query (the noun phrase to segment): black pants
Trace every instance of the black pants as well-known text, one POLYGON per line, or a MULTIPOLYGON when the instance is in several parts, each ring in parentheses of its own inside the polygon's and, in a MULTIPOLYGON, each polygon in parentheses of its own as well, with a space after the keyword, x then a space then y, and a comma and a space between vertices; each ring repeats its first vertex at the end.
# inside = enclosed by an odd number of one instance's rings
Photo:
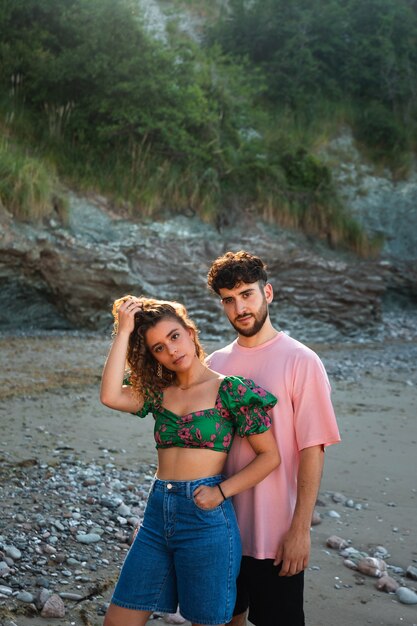
POLYGON ((249 620, 256 626, 305 626, 303 606, 304 572, 291 576, 279 577, 281 565, 273 566, 273 559, 259 560, 245 555, 242 559, 241 567, 237 583, 237 598, 234 615, 242 614, 249 608, 249 620))

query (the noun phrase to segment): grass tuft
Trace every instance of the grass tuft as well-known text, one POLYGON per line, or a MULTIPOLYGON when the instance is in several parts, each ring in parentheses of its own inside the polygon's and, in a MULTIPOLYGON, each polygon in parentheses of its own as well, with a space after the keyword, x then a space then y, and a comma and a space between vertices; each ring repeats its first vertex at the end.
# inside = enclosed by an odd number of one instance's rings
POLYGON ((12 145, 9 141, 4 140, 0 142, 0 201, 17 219, 27 221, 39 221, 53 214, 57 215, 60 219, 65 220, 67 209, 66 201, 60 187, 55 168, 44 160, 28 155, 16 145, 12 145))

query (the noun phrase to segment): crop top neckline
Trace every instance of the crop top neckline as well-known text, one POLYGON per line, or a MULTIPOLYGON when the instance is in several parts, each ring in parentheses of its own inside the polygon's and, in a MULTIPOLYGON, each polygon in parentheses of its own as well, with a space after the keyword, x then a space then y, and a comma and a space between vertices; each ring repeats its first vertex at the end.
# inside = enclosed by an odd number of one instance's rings
MULTIPOLYGON (((160 410, 169 413, 178 419, 184 419, 191 416, 195 415, 198 413, 203 413, 208 411, 212 411, 216 410, 219 400, 221 401, 220 392, 220 387, 225 379, 226 377, 221 379, 217 393, 214 405, 213 407, 209 407, 205 409, 199 409, 187 413, 182 415, 180 415, 173 411, 167 408, 163 405, 161 399, 160 410)), ((162 397, 163 399, 163 394, 162 397)))

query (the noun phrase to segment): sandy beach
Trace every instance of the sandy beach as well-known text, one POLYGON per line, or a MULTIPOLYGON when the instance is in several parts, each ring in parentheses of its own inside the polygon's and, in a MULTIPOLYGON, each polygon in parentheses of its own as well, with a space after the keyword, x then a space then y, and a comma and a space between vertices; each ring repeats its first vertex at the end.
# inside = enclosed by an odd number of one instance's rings
MULTIPOLYGON (((322 522, 312 527, 312 554, 306 577, 306 613, 308 626, 397 625, 415 626, 417 622, 417 605, 400 604, 396 596, 375 589, 376 579, 345 567, 341 554, 325 545, 329 536, 336 535, 350 542, 351 546, 369 553, 377 546, 383 546, 391 556, 386 558, 390 575, 402 584, 416 591, 417 581, 405 576, 406 568, 417 565, 416 523, 417 515, 416 447, 417 441, 417 343, 395 343, 388 345, 313 346, 324 360, 332 383, 334 403, 343 443, 327 448, 325 469, 316 510, 322 522)), ((30 518, 32 503, 18 485, 30 480, 30 471, 46 472, 70 457, 80 465, 94 464, 110 471, 140 471, 142 475, 153 472, 156 456, 152 435, 152 418, 141 420, 106 409, 98 400, 100 373, 110 342, 104 337, 63 335, 42 337, 0 337, 1 364, 0 379, 0 463, 3 512, 0 530, 0 538, 37 530, 30 518)), ((0 593, 0 624, 14 623, 18 626, 38 626, 50 624, 99 626, 103 620, 96 608, 109 600, 112 586, 102 585, 101 592, 78 604, 65 600, 66 615, 59 619, 46 619, 14 596, 0 593)), ((114 579, 128 546, 123 542, 116 555, 91 569, 89 576, 102 582, 114 579)), ((31 592, 30 566, 24 574, 8 574, 0 580, 0 586, 9 586, 16 579, 31 592)), ((71 566, 67 565, 66 591, 79 591, 71 566)), ((58 564, 47 563, 42 566, 51 577, 58 564)), ((37 510, 42 512, 43 500, 37 497, 37 510)), ((206 345, 208 352, 215 346, 206 345)))

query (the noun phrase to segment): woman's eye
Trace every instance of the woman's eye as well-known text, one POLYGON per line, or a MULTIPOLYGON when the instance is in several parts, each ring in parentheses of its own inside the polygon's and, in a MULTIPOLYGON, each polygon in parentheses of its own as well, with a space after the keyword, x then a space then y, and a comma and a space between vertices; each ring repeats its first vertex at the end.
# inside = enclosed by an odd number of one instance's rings
POLYGON ((171 338, 174 340, 178 338, 180 335, 179 333, 174 333, 171 338))
POLYGON ((162 351, 162 346, 158 346, 154 348, 154 352, 157 353, 162 351))

